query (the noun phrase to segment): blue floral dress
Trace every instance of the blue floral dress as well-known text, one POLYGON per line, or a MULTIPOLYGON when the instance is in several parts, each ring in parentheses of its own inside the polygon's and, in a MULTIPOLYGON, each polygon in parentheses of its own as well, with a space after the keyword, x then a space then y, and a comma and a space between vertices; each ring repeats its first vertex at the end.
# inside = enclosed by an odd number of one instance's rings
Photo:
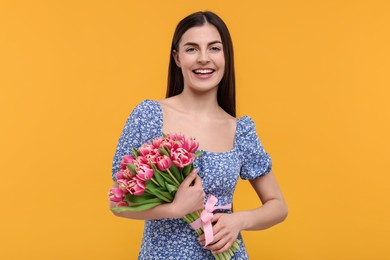
MULTIPOLYGON (((245 116, 237 119, 237 123, 233 148, 226 152, 212 152, 204 151, 200 157, 196 158, 194 165, 198 170, 206 196, 211 193, 219 199, 217 205, 225 205, 231 203, 234 191, 239 177, 243 179, 253 179, 271 172, 271 158, 264 150, 256 132, 255 124, 250 117, 245 116)), ((143 260, 156 259, 190 259, 197 260, 214 259, 210 251, 202 248, 198 241, 195 231, 182 219, 159 219, 145 221, 143 237, 139 258, 143 260)), ((153 100, 143 100, 132 112, 127 120, 119 140, 113 162, 112 177, 114 179, 123 155, 132 153, 132 147, 138 148, 144 143, 162 135, 163 115, 160 104, 153 100)), ((240 250, 234 254, 233 259, 249 259, 240 233, 240 250)))

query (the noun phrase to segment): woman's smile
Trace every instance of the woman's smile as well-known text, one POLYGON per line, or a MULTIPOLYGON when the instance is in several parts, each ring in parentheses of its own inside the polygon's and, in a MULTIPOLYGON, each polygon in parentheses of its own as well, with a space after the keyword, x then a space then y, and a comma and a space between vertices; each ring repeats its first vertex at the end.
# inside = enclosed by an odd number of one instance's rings
POLYGON ((216 27, 210 24, 206 24, 204 25, 190 28, 184 33, 180 42, 178 50, 174 51, 173 53, 177 67, 180 67, 183 75, 185 89, 192 89, 196 91, 207 91, 216 88, 220 82, 224 74, 225 66, 225 62, 223 46, 220 35, 216 27))
POLYGON ((216 71, 214 69, 206 68, 199 68, 201 69, 196 69, 192 71, 195 75, 197 78, 202 79, 208 79, 214 75, 212 74, 216 71))

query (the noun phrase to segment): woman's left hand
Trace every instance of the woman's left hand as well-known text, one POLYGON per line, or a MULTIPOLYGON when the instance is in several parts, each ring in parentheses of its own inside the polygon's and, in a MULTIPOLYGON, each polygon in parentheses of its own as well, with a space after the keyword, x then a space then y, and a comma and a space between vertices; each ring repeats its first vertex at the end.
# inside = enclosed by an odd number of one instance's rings
MULTIPOLYGON (((241 221, 235 213, 227 214, 222 213, 218 213, 213 216, 211 221, 213 224, 213 230, 214 238, 212 243, 208 245, 205 249, 211 250, 215 254, 222 253, 228 250, 233 244, 236 240, 241 229, 241 221)), ((205 238, 204 234, 199 235, 199 240, 202 246, 206 245, 205 244, 205 238)))

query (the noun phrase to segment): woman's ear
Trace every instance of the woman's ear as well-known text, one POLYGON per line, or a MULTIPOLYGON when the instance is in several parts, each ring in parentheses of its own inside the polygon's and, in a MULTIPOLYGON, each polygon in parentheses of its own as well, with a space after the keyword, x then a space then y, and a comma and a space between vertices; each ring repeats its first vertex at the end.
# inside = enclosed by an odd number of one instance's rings
POLYGON ((175 49, 174 51, 173 49, 172 54, 176 64, 179 68, 181 67, 179 58, 178 53, 175 49))

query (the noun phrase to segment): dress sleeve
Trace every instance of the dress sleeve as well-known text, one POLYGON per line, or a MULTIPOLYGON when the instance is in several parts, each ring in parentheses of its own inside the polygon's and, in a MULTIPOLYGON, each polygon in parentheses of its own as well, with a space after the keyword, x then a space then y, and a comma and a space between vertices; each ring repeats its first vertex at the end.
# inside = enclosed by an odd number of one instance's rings
POLYGON ((144 118, 145 113, 144 108, 144 101, 134 108, 127 119, 121 135, 118 142, 112 164, 112 178, 115 182, 115 175, 119 170, 120 166, 120 162, 124 155, 132 154, 132 148, 135 147, 137 148, 142 145, 141 126, 144 122, 144 118))
POLYGON ((240 177, 243 179, 254 179, 258 177, 262 176, 270 172, 272 168, 272 162, 271 158, 267 152, 265 151, 257 134, 255 125, 253 121, 249 116, 245 116, 242 121, 242 129, 240 137, 238 141, 238 145, 240 150, 241 155, 242 165, 240 173, 240 177))

